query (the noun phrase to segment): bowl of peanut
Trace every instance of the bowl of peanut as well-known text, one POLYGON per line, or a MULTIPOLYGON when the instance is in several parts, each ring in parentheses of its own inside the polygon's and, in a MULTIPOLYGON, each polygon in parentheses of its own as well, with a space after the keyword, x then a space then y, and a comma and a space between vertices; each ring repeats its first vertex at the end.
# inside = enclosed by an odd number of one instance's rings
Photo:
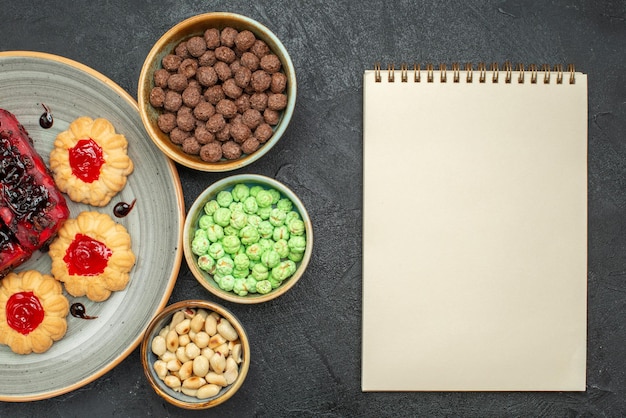
POLYGON ((227 309, 215 303, 201 300, 185 300, 168 306, 153 318, 144 334, 140 349, 143 368, 148 381, 158 395, 175 406, 186 409, 205 409, 217 406, 231 398, 244 383, 250 364, 250 349, 248 337, 243 327, 236 317, 227 309))
POLYGON ((175 25, 156 42, 147 56, 140 72, 138 87, 138 103, 142 121, 150 137, 159 149, 177 163, 200 171, 223 172, 238 169, 252 163, 262 157, 278 142, 285 132, 294 111, 297 87, 294 67, 288 52, 275 34, 262 24, 250 18, 233 13, 213 12, 191 17, 175 25))

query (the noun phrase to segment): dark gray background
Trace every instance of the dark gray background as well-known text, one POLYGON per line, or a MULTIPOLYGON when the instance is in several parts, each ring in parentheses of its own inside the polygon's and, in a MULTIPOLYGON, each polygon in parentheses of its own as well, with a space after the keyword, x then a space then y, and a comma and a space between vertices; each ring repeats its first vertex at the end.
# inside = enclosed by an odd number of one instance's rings
MULTIPOLYGON (((265 174, 284 182, 300 196, 312 216, 316 242, 310 268, 295 288, 279 299, 256 307, 222 303, 242 319, 252 343, 253 363, 243 387, 232 399, 217 408, 202 412, 188 412, 169 405, 153 394, 143 374, 137 350, 111 372, 79 390, 48 400, 26 403, 0 403, 0 416, 260 416, 267 417, 290 416, 561 416, 626 416, 626 173, 626 84, 625 79, 626 5, 624 1, 351 1, 188 1, 166 0, 70 2, 59 0, 17 2, 2 0, 0 4, 0 50, 33 50, 57 54, 84 63, 114 80, 136 98, 139 70, 153 43, 171 26, 192 15, 212 11, 230 11, 246 15, 268 26, 283 41, 295 65, 298 82, 298 97, 293 120, 284 138, 264 159, 237 172, 265 174), (589 76, 589 156, 588 379, 585 393, 362 393, 360 389, 362 158, 362 73, 377 61, 433 63, 506 61, 542 64, 573 63, 589 76)), ((179 167, 187 208, 204 187, 226 175, 195 172, 179 167)), ((184 262, 171 301, 197 297, 216 300, 195 282, 184 262)), ((0 369, 0 377, 19 383, 19 376, 5 376, 0 369)), ((402 344, 402 338, 392 338, 389 344, 402 344)))

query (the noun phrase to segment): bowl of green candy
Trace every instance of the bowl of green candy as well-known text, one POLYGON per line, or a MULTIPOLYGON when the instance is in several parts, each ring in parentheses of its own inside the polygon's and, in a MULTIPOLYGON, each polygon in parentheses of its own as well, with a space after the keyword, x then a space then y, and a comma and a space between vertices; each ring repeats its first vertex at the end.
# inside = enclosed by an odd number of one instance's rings
POLYGON ((192 273, 201 285, 216 296, 232 302, 247 304, 262 303, 273 299, 285 293, 295 285, 305 272, 311 257, 313 246, 313 233, 311 221, 302 202, 287 186, 269 177, 253 174, 241 174, 227 177, 212 184, 199 195, 190 208, 184 224, 183 246, 186 261, 192 273))

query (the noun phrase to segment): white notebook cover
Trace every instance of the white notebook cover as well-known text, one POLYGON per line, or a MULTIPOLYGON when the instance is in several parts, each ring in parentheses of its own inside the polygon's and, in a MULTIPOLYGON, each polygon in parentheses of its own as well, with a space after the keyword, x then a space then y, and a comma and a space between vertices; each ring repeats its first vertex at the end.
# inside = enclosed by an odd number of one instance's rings
POLYGON ((445 84, 435 70, 433 82, 413 81, 412 71, 405 83, 397 70, 394 83, 387 80, 388 71, 381 71, 381 81, 376 83, 374 70, 364 73, 364 133, 362 391, 585 391, 586 378, 587 230, 587 76, 578 72, 572 85, 567 74, 559 85, 553 73, 546 85, 540 72, 537 83, 531 85, 528 72, 524 84, 517 83, 518 72, 513 72, 512 83, 505 83, 503 72, 495 84, 489 70, 484 84, 475 70, 471 84, 465 81, 466 73, 461 70, 459 83, 453 83, 453 72, 447 71, 445 84))

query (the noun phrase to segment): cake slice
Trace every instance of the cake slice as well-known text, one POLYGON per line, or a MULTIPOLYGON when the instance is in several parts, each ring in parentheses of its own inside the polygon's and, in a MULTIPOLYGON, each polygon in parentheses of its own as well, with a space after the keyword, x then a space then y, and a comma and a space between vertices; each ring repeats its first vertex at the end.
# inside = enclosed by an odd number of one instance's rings
POLYGON ((4 276, 10 271, 28 259, 37 250, 50 243, 65 219, 69 217, 69 210, 64 197, 55 184, 50 172, 34 147, 33 142, 28 133, 13 114, 0 108, 0 277, 4 276))

